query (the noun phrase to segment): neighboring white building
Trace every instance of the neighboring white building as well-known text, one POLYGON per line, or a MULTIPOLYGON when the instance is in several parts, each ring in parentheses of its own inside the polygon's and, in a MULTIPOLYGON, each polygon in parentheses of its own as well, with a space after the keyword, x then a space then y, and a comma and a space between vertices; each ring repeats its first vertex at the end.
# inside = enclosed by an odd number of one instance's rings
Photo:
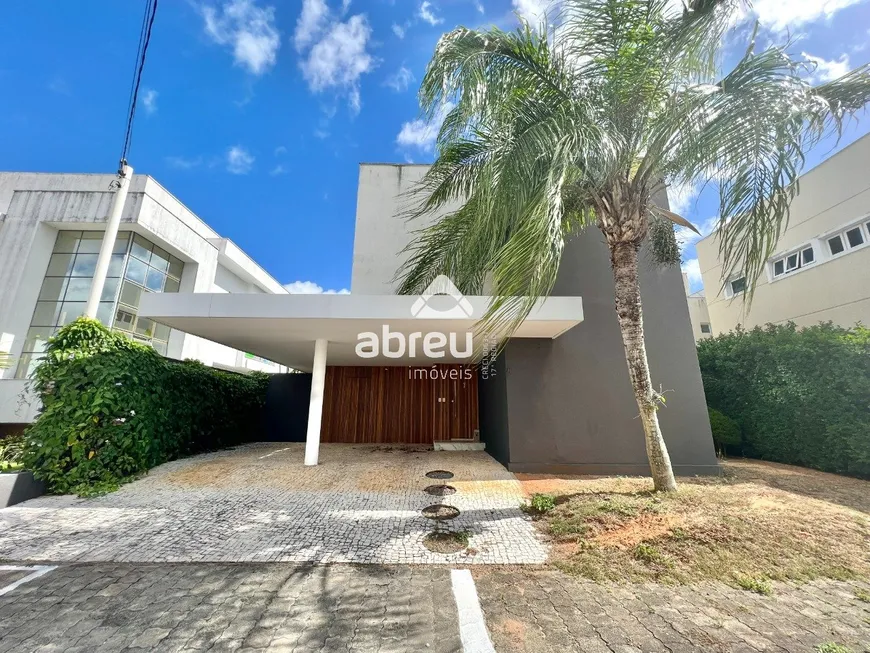
POLYGON ((690 286, 687 273, 683 273, 683 282, 686 294, 690 320, 692 325, 693 333, 695 340, 712 337, 712 328, 705 295, 703 290, 693 293, 690 292, 690 286))
MULTIPOLYGON (((26 378, 41 357, 48 337, 83 313, 113 195, 110 184, 116 177, 106 174, 6 173, 0 173, 0 350, 11 353, 16 363, 9 369, 0 371, 0 424, 29 423, 39 408, 36 401, 26 395, 26 378)), ((224 239, 149 176, 133 174, 98 317, 105 324, 147 344, 170 358, 202 360, 205 364, 230 370, 278 372, 287 368, 247 353, 163 326, 137 315, 141 295, 154 292, 241 293, 287 294, 285 288, 228 239, 224 239)))
POLYGON ((759 281, 749 310, 742 297, 746 280, 741 277, 724 279, 716 231, 697 243, 697 255, 707 296, 710 321, 715 334, 731 331, 739 324, 746 327, 791 321, 806 327, 826 320, 842 326, 852 326, 859 322, 870 326, 870 182, 870 135, 866 135, 799 178, 799 193, 792 202, 788 227, 782 234, 759 281))

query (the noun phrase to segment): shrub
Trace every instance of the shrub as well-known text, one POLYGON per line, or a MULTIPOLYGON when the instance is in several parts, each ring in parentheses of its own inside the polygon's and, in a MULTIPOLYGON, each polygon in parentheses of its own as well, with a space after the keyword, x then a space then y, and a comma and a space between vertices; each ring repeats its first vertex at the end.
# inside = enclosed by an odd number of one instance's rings
POLYGON ((178 362, 163 358, 151 348, 109 330, 96 320, 81 318, 63 328, 48 344, 45 361, 35 371, 35 388, 42 400, 43 411, 26 433, 25 465, 54 492, 78 492, 86 495, 110 489, 123 480, 174 458, 258 439, 268 377, 259 373, 248 376, 209 368, 196 361, 178 362))
POLYGON ((701 341, 698 345, 698 356, 709 406, 733 419, 740 426, 744 455, 775 461, 806 466, 825 471, 870 477, 870 330, 863 327, 843 328, 827 323, 801 329, 790 323, 736 331, 701 341))
POLYGON ((549 494, 540 493, 536 493, 531 496, 530 503, 521 505, 522 510, 530 514, 544 514, 551 511, 555 508, 555 497, 549 494))
POLYGON ((717 451, 722 452, 730 450, 734 451, 738 449, 742 443, 742 439, 739 425, 732 419, 723 414, 718 410, 710 408, 708 410, 713 439, 716 446, 717 451))
POLYGON ((12 472, 20 470, 23 465, 23 458, 25 446, 25 441, 23 435, 18 434, 8 436, 4 438, 0 438, 0 472, 8 471, 12 472))

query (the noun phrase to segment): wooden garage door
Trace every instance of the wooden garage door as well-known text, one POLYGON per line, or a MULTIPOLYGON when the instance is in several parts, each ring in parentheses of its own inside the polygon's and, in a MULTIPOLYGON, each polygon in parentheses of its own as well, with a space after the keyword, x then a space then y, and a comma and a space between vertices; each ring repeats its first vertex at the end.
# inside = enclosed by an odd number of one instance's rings
POLYGON ((430 444, 435 440, 472 438, 478 426, 477 375, 473 367, 458 365, 439 365, 426 368, 389 367, 327 367, 321 435, 321 442, 430 444))

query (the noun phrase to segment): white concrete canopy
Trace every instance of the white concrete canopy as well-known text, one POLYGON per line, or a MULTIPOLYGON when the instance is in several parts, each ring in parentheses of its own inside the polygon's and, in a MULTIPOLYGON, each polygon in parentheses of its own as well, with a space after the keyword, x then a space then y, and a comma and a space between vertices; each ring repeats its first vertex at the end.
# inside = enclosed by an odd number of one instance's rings
MULTIPOLYGON (((444 347, 444 356, 436 359, 425 357, 419 339, 414 358, 409 355, 408 347, 402 357, 390 357, 383 354, 370 358, 362 358, 355 352, 361 333, 374 332, 380 338, 385 328, 408 339, 415 333, 457 333, 462 347, 466 333, 471 333, 476 346, 482 341, 475 327, 491 301, 487 296, 468 296, 460 303, 451 297, 438 295, 430 298, 421 311, 420 297, 391 295, 306 295, 222 294, 197 293, 188 294, 155 293, 142 295, 139 315, 176 329, 304 371, 312 371, 316 340, 329 341, 329 365, 402 365, 469 362, 466 358, 452 356, 448 347, 444 347)), ((542 299, 512 337, 521 338, 555 338, 583 321, 582 299, 578 297, 551 297, 542 299)))

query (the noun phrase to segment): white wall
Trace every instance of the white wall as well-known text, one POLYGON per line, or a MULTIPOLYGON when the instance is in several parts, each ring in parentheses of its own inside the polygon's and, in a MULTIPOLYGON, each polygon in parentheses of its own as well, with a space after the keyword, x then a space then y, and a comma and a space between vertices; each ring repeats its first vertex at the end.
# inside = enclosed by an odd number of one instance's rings
MULTIPOLYGON (((102 229, 107 219, 113 196, 110 185, 116 176, 109 174, 0 173, 0 331, 7 345, 11 337, 11 354, 20 355, 52 250, 58 229, 102 229)), ((122 218, 122 228, 135 231, 185 262, 181 283, 181 292, 213 292, 217 287, 229 292, 286 292, 281 285, 236 246, 219 235, 150 177, 134 174, 122 218), (223 256, 226 266, 218 262, 223 256)), ((245 358, 242 352, 174 330, 169 341, 167 354, 175 359, 196 358, 207 364, 239 369, 255 368, 258 364, 245 358)), ((27 404, 26 381, 10 378, 15 372, 11 370, 0 371, 0 423, 31 422, 39 405, 33 398, 27 404)))
POLYGON ((779 240, 775 249, 776 253, 785 253, 805 243, 813 243, 817 264, 772 280, 766 273, 758 280, 751 307, 746 305, 741 295, 729 300, 722 289, 725 272, 719 258, 717 233, 698 242, 697 252, 714 333, 728 332, 740 324, 747 327, 792 320, 802 327, 829 320, 839 325, 850 326, 859 321, 870 325, 870 244, 825 261, 827 243, 823 236, 832 230, 861 219, 864 224, 870 220, 870 134, 855 142, 801 177, 799 194, 792 202, 788 227, 779 240))

